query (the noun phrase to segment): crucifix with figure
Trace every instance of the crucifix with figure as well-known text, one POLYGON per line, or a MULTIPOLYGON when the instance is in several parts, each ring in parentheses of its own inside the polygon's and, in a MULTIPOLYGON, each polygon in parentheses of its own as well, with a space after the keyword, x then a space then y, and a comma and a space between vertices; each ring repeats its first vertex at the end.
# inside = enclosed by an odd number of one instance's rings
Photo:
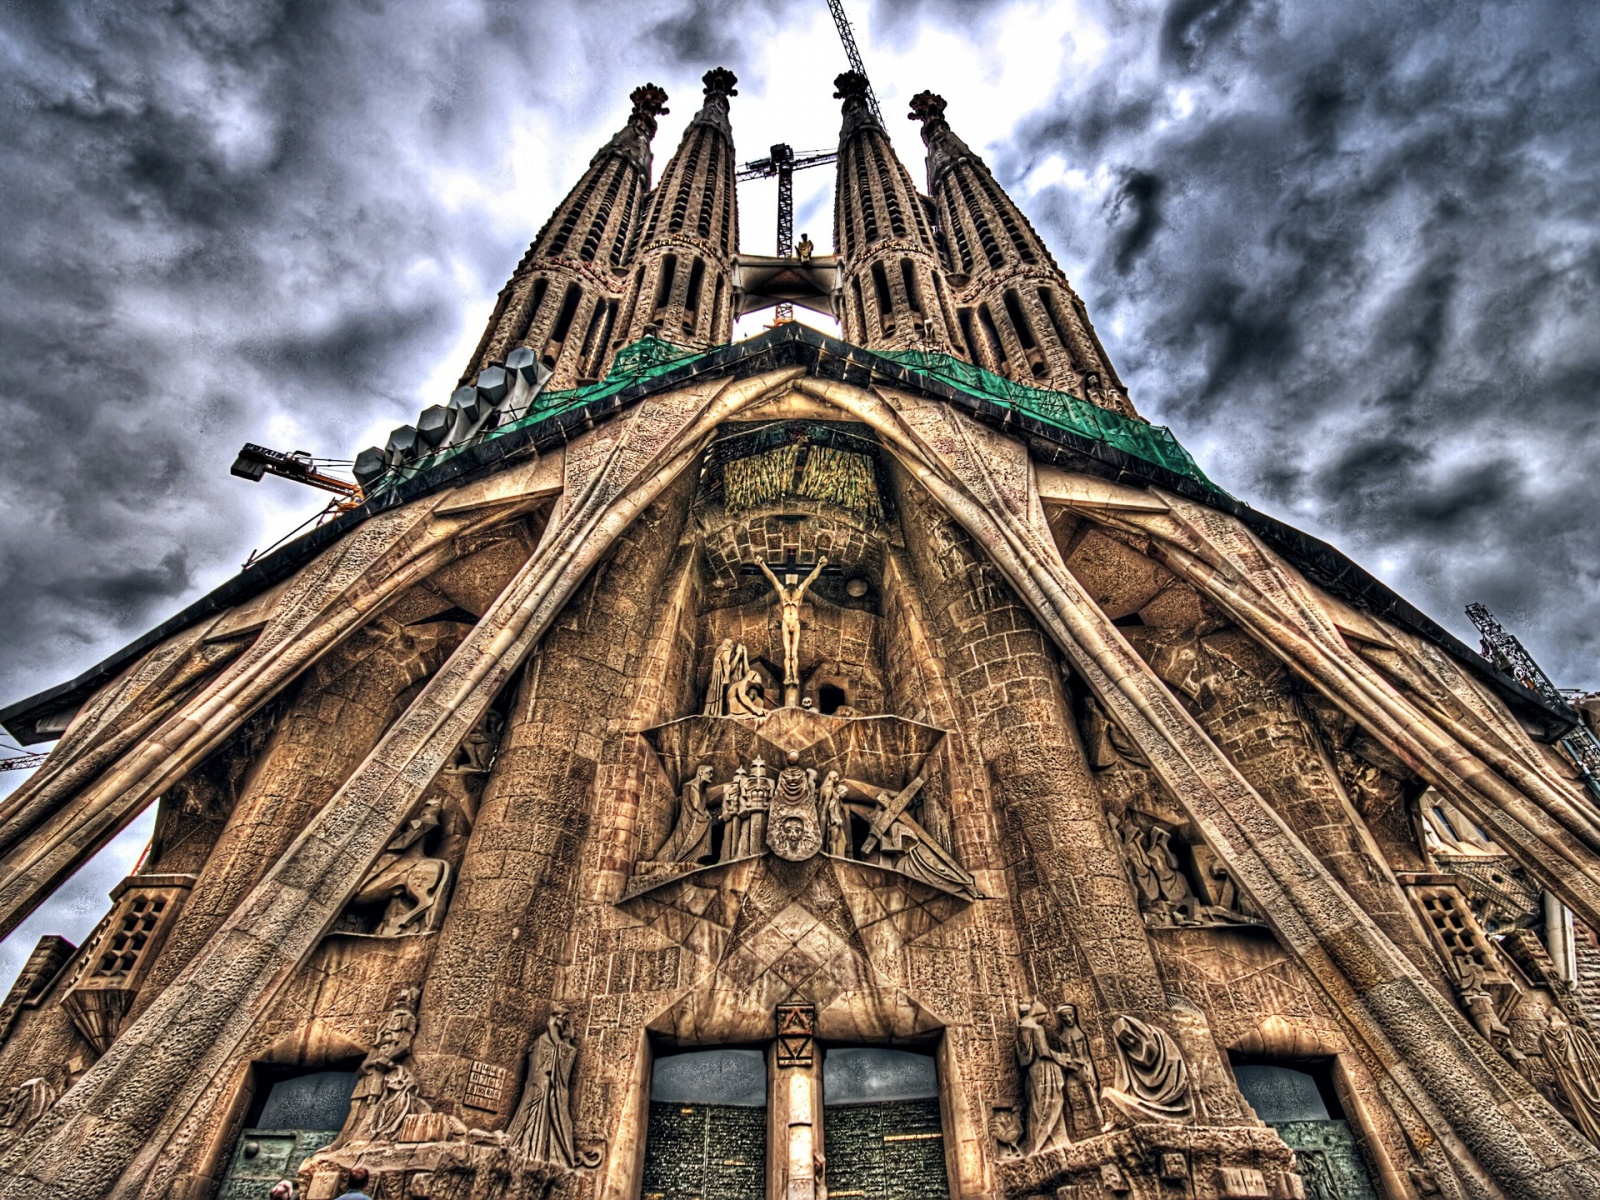
POLYGON ((784 706, 795 707, 799 705, 799 644, 801 628, 800 608, 807 590, 822 572, 828 560, 826 555, 820 555, 814 568, 802 581, 794 573, 786 573, 781 581, 763 560, 757 564, 777 594, 780 607, 781 633, 784 655, 784 706))

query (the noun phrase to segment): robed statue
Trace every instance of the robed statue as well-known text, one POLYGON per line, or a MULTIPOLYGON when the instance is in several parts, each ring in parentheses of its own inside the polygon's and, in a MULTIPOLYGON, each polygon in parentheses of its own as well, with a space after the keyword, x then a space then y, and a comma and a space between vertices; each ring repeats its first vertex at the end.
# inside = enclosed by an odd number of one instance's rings
POLYGON ((569 1168, 597 1166, 601 1158, 598 1151, 582 1152, 576 1146, 571 1111, 571 1085, 577 1050, 565 1012, 555 1010, 527 1056, 528 1070, 519 1105, 506 1132, 510 1143, 531 1161, 569 1168))

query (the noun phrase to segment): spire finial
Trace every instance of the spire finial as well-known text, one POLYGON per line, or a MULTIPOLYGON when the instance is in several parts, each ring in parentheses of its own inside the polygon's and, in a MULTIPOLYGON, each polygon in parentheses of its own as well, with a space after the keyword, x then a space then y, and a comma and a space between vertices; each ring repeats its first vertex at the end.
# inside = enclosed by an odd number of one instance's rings
POLYGON ((664 89, 652 83, 647 83, 635 89, 630 95, 633 107, 629 123, 639 129, 648 138, 654 137, 657 127, 655 117, 666 114, 670 111, 666 106, 668 95, 664 89))
POLYGON ((936 123, 943 123, 947 102, 943 97, 934 92, 924 90, 911 99, 908 119, 919 121, 924 125, 924 137, 927 132, 926 126, 936 123))
POLYGON ((703 77, 704 91, 707 99, 718 96, 726 97, 738 95, 736 88, 737 78, 731 70, 723 67, 710 69, 703 77))

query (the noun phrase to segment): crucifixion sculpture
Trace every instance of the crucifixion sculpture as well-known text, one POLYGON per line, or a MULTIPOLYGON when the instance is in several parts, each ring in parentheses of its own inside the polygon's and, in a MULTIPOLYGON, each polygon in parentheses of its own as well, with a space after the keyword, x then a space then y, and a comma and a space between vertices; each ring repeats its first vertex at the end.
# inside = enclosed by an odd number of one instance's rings
POLYGON ((781 632, 784 655, 784 673, 785 705, 792 706, 798 703, 799 673, 800 608, 806 592, 828 563, 827 555, 820 555, 814 568, 801 582, 794 573, 786 573, 781 581, 763 560, 757 564, 777 594, 780 606, 781 632))

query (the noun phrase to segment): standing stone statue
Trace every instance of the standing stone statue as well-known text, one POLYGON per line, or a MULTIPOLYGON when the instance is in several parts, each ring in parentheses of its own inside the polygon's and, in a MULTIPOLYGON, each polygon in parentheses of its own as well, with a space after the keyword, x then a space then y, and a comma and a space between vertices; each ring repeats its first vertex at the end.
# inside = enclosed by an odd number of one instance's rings
POLYGON ((59 1098, 59 1091, 41 1076, 26 1080, 13 1087, 0 1104, 0 1150, 21 1138, 59 1098))
POLYGON ((576 1146, 571 1111, 572 1077, 577 1051, 566 1012, 556 1009, 527 1055, 527 1075, 519 1105, 506 1132, 510 1144, 535 1163, 546 1163, 565 1168, 595 1167, 600 1159, 598 1152, 583 1153, 576 1146))
POLYGON ((1030 1156, 1065 1139, 1064 1105, 1065 1095, 1065 1059, 1051 1044, 1043 1023, 1045 1009, 1038 1001, 1019 1004, 1016 1050, 1018 1063, 1023 1073, 1025 1134, 1020 1146, 1022 1156, 1030 1156))
POLYGON ((801 629, 800 608, 806 592, 828 563, 827 555, 820 555, 813 570, 801 582, 795 574, 786 574, 782 583, 764 561, 758 560, 758 565, 777 594, 780 606, 781 633, 784 656, 784 684, 786 691, 786 705, 788 689, 799 689, 799 645, 801 629))
POLYGON ((1558 1011, 1551 1011, 1541 1039, 1544 1059, 1554 1075, 1562 1097, 1566 1100, 1576 1125, 1595 1145, 1600 1145, 1600 1046, 1589 1029, 1571 1022, 1558 1011))
POLYGON ((837 770, 830 770, 824 778, 819 790, 819 799, 824 830, 824 853, 837 857, 848 857, 850 848, 848 813, 843 803, 848 790, 837 770))
MULTIPOLYGON (((1194 1117, 1194 1101, 1188 1069, 1177 1044, 1165 1031, 1131 1016, 1117 1017, 1113 1025, 1113 1037, 1118 1056, 1118 1086, 1103 1090, 1102 1099, 1130 1121, 1184 1121, 1194 1117)), ((1108 1120, 1106 1130, 1114 1124, 1108 1120)))
POLYGON ((667 840, 652 858, 651 863, 662 864, 699 861, 709 854, 712 823, 708 802, 713 770, 711 764, 702 764, 682 787, 675 825, 667 840))
POLYGON ((723 638, 714 657, 703 709, 704 716, 718 716, 729 715, 729 689, 746 680, 751 670, 747 650, 744 644, 731 638, 723 638))
POLYGON ((1105 1122, 1099 1098, 1100 1084, 1087 1037, 1079 1025, 1076 1005, 1066 1004, 1055 1008, 1058 1024, 1057 1036, 1060 1053, 1066 1065, 1067 1075, 1066 1088, 1069 1104, 1074 1113, 1083 1112, 1087 1115, 1086 1125, 1092 1131, 1098 1130, 1105 1122))

